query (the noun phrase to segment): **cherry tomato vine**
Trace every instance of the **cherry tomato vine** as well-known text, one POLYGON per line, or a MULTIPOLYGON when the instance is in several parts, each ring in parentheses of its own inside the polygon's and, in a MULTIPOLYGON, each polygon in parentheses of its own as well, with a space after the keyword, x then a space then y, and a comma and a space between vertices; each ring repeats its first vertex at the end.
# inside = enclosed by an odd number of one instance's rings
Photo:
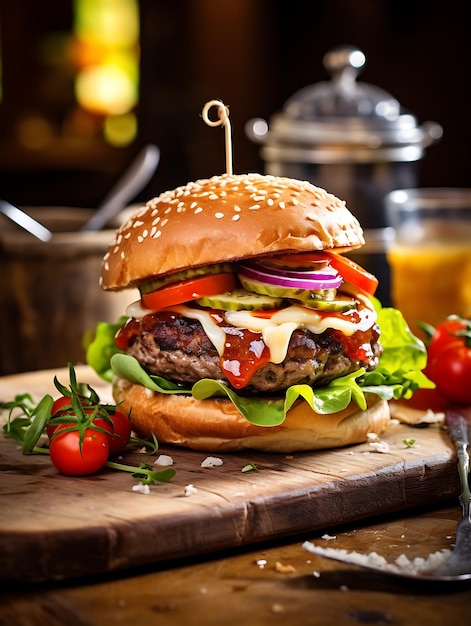
POLYGON ((114 405, 102 404, 95 390, 90 385, 77 382, 75 369, 69 364, 69 375, 70 383, 67 388, 54 376, 54 384, 60 395, 55 400, 48 393, 36 404, 30 394, 17 395, 13 400, 4 404, 2 408, 8 411, 7 422, 3 428, 5 436, 12 438, 20 444, 23 454, 49 454, 52 462, 59 472, 72 476, 91 475, 106 467, 131 473, 144 484, 152 484, 158 482, 167 482, 176 474, 173 469, 155 471, 145 463, 141 463, 139 467, 131 466, 112 460, 115 456, 123 451, 130 442, 147 448, 152 452, 156 452, 159 444, 154 436, 153 441, 143 440, 132 437, 130 419, 114 405))

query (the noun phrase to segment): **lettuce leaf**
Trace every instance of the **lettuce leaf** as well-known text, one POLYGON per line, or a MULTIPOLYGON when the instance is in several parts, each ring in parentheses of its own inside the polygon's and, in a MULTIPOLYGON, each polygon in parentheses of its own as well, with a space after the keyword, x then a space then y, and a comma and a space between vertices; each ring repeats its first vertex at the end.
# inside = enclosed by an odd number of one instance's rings
POLYGON ((289 409, 299 400, 306 401, 315 413, 324 414, 336 413, 346 408, 353 399, 361 410, 367 407, 366 394, 374 394, 386 400, 408 398, 419 388, 433 388, 434 384, 421 372, 426 366, 427 354, 425 344, 412 334, 401 313, 396 308, 382 308, 378 300, 373 299, 377 311, 383 349, 378 368, 368 373, 363 369, 336 379, 324 387, 313 388, 305 384, 292 385, 286 392, 284 398, 242 397, 223 382, 209 379, 203 379, 190 386, 176 384, 162 377, 149 374, 144 370, 136 359, 117 349, 114 343, 114 337, 117 331, 125 322, 127 318, 122 318, 115 324, 100 322, 97 326, 95 338, 87 350, 87 361, 103 379, 110 381, 114 375, 144 386, 156 392, 167 394, 190 394, 197 399, 218 398, 229 399, 249 422, 261 426, 276 426, 283 422, 289 409))
POLYGON ((117 332, 128 320, 128 316, 121 316, 116 323, 98 322, 96 326, 94 338, 86 347, 86 361, 96 372, 100 377, 111 383, 113 376, 113 372, 111 368, 111 359, 114 354, 124 352, 117 348, 114 339, 117 332))

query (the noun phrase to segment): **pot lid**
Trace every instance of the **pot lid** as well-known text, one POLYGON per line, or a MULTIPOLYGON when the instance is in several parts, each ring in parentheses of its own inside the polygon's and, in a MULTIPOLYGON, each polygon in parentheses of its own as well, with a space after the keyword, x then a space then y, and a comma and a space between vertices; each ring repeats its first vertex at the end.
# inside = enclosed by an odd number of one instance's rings
POLYGON ((326 69, 331 76, 330 81, 324 81, 302 88, 287 100, 281 112, 273 115, 270 121, 270 132, 267 124, 264 130, 259 127, 252 130, 252 138, 257 141, 270 141, 303 144, 314 144, 352 146, 361 146, 370 149, 404 144, 415 145, 419 150, 440 138, 442 133, 441 126, 434 123, 428 124, 423 128, 418 127, 416 117, 401 107, 400 103, 390 94, 381 88, 364 82, 357 81, 357 77, 367 61, 362 51, 352 46, 341 46, 325 54, 323 61, 326 69))
POLYGON ((286 103, 284 107, 285 116, 294 120, 312 121, 321 118, 344 118, 348 117, 361 118, 367 123, 377 121, 388 124, 397 120, 400 113, 400 103, 387 92, 378 87, 357 81, 357 76, 365 65, 366 58, 363 52, 353 47, 347 46, 335 49, 325 54, 324 59, 324 66, 331 77, 330 81, 321 82, 304 88, 295 93, 286 103))

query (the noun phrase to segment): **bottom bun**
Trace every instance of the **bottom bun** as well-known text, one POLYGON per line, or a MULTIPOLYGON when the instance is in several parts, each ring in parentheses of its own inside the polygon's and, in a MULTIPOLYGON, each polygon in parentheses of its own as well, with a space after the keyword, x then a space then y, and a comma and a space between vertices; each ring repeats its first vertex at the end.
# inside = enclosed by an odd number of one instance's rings
POLYGON ((328 415, 314 413, 306 402, 301 400, 294 404, 281 425, 270 427, 257 426, 247 421, 228 399, 218 398, 199 400, 187 395, 166 395, 154 392, 139 385, 118 378, 113 381, 113 395, 121 410, 130 416, 132 427, 138 434, 144 437, 155 435, 159 443, 171 444, 206 451, 233 451, 249 449, 273 452, 290 452, 334 448, 366 442, 369 433, 380 434, 385 430, 390 420, 389 404, 374 394, 367 394, 368 409, 362 411, 353 402, 343 411, 328 415))

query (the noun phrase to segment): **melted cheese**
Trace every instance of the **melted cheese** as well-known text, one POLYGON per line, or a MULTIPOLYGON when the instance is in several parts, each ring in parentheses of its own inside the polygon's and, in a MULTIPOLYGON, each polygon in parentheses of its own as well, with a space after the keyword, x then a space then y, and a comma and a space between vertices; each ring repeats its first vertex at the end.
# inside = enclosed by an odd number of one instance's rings
MULTIPOLYGON (((321 314, 312 309, 296 305, 289 306, 275 313, 269 318, 256 317, 249 311, 227 311, 223 314, 226 322, 236 327, 248 329, 262 334, 263 341, 270 351, 270 361, 274 363, 281 363, 286 356, 292 333, 299 328, 305 328, 315 334, 320 334, 328 329, 336 329, 349 336, 358 331, 365 331, 372 327, 376 321, 376 313, 368 300, 364 297, 363 302, 365 308, 357 321, 347 315, 335 314, 321 314)), ((202 309, 191 308, 184 305, 178 305, 169 308, 183 317, 199 320, 206 334, 218 352, 222 357, 226 340, 226 334, 224 330, 209 313, 209 311, 202 309)), ((139 301, 128 306, 126 313, 131 317, 139 318, 152 312, 142 308, 139 301)))

